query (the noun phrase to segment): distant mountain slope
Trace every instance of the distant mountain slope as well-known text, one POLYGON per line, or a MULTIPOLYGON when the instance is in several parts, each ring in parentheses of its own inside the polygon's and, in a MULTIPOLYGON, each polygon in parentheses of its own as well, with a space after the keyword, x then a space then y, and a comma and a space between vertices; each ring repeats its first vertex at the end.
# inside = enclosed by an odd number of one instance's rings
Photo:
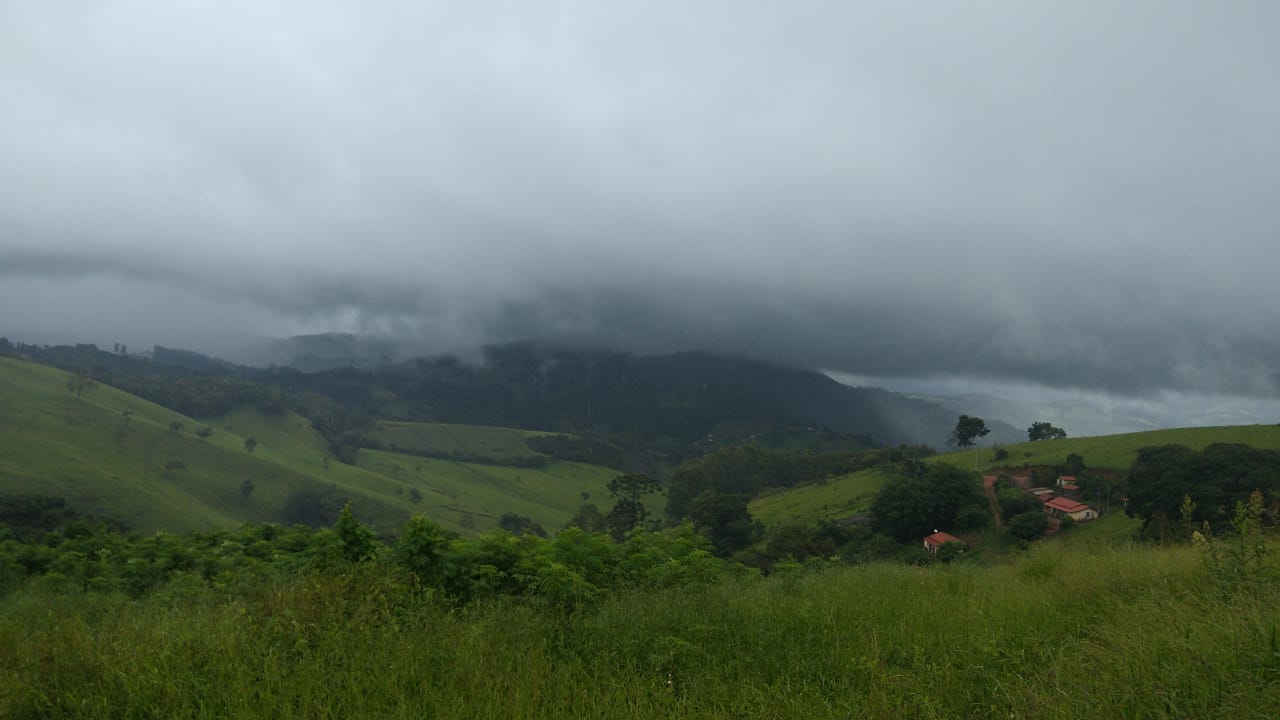
POLYGON ((0 356, 0 493, 28 493, 66 497, 78 511, 120 519, 138 530, 182 530, 232 526, 247 521, 289 522, 308 519, 307 513, 333 514, 340 499, 352 499, 356 514, 385 533, 396 528, 414 512, 424 512, 447 528, 476 533, 496 527, 501 513, 515 511, 556 529, 577 511, 585 494, 603 500, 608 497, 606 484, 618 471, 579 463, 555 463, 536 469, 488 466, 383 453, 361 458, 356 467, 326 460, 327 442, 295 413, 269 414, 246 408, 205 420, 192 419, 101 383, 83 391, 79 398, 65 387, 69 374, 51 367, 0 356), (251 453, 244 444, 249 436, 258 442, 251 453), (197 429, 212 428, 208 438, 197 437, 197 429), (241 486, 247 481, 253 485, 246 498, 241 486))
MULTIPOLYGON (((849 387, 817 372, 697 352, 660 356, 635 356, 619 353, 546 347, 523 343, 485 348, 483 362, 471 365, 450 357, 423 359, 376 371, 345 369, 311 373, 277 373, 272 379, 291 389, 322 392, 372 415, 395 416, 386 410, 400 410, 404 419, 497 425, 557 431, 587 431, 672 437, 684 442, 700 442, 721 431, 730 435, 712 441, 739 442, 786 427, 809 426, 869 437, 883 444, 920 443, 942 448, 955 424, 957 414, 936 404, 879 389, 849 387)), ((988 443, 1016 441, 1021 432, 993 419, 988 443)))
MULTIPOLYGON (((846 386, 819 372, 697 352, 650 356, 517 343, 486 347, 472 363, 447 355, 373 368, 352 366, 306 373, 293 368, 249 368, 230 365, 198 354, 156 348, 150 359, 104 352, 88 345, 45 348, 19 345, 17 353, 64 368, 92 371, 140 393, 155 385, 150 396, 172 407, 192 406, 212 395, 229 395, 225 387, 213 393, 199 379, 212 376, 262 384, 258 391, 313 392, 332 399, 350 411, 386 420, 490 425, 559 432, 596 432, 674 442, 683 454, 750 440, 767 441, 783 432, 826 429, 888 445, 921 444, 943 448, 960 410, 876 388, 846 386), (152 382, 155 375, 170 378, 168 384, 152 382)), ((1017 442, 1026 433, 988 416, 989 435, 983 444, 1017 442)), ((354 340, 321 336, 341 348, 354 340)), ((251 396, 256 388, 239 387, 240 396, 251 396)))

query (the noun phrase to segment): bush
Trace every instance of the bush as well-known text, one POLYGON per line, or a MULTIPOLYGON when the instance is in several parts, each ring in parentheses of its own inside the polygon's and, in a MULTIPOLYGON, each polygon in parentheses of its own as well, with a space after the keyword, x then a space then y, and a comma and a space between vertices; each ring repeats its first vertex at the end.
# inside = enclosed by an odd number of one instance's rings
POLYGON ((1013 537, 1023 541, 1029 541, 1043 536, 1048 527, 1048 518, 1043 511, 1028 511, 1016 515, 1009 520, 1006 527, 1009 534, 1013 537))

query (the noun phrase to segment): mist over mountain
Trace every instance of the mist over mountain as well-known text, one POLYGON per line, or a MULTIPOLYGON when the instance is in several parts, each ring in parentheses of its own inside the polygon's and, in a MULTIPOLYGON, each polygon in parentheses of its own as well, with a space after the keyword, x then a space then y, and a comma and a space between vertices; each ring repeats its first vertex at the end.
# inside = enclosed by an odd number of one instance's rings
MULTIPOLYGON (((1280 261, 1273 188, 1280 186, 1280 101, 1273 76, 1280 63, 1280 6, 1267 2, 973 3, 924 8, 894 3, 558 3, 551 9, 516 3, 323 4, 288 2, 131 4, 100 14, 75 3, 0 3, 0 335, 38 332, 61 341, 176 347, 220 355, 235 341, 252 350, 263 338, 342 333, 405 339, 425 356, 523 340, 649 355, 699 351, 860 376, 873 386, 946 381, 960 394, 1039 387, 1045 400, 1086 393, 1179 425, 1214 417, 1268 417, 1259 402, 1280 403, 1280 291, 1272 276, 1280 261)), ((354 349, 279 347, 252 360, 322 367, 327 356, 360 366, 372 360, 354 349)))
MULTIPOLYGON (((101 351, 90 345, 43 347, 17 345, 17 354, 80 372, 95 372, 103 377, 177 373, 240 377, 291 392, 310 392, 332 398, 349 412, 373 418, 495 425, 567 432, 586 432, 668 438, 683 443, 733 444, 789 428, 864 437, 868 442, 882 445, 915 444, 944 448, 959 413, 936 402, 908 397, 879 388, 846 386, 820 372, 698 352, 650 356, 524 342, 486 346, 469 357, 446 355, 389 363, 398 348, 382 339, 369 342, 354 336, 312 336, 271 344, 314 366, 310 371, 285 362, 257 368, 239 366, 199 353, 157 346, 141 355, 101 351)), ((1020 441, 1022 432, 992 416, 984 445, 1020 441)))

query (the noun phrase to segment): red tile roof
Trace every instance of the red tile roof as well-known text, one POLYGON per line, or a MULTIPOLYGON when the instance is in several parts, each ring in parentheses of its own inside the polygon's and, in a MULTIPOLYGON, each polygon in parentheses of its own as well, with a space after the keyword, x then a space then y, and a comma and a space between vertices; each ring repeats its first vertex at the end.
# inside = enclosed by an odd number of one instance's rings
POLYGON ((1073 513, 1082 511, 1088 509, 1087 505, 1069 499, 1058 497, 1045 502, 1045 506, 1066 513, 1073 513))
POLYGON ((935 532, 935 533, 925 538, 925 542, 931 545, 941 545, 950 542, 961 542, 959 539, 945 532, 935 532))

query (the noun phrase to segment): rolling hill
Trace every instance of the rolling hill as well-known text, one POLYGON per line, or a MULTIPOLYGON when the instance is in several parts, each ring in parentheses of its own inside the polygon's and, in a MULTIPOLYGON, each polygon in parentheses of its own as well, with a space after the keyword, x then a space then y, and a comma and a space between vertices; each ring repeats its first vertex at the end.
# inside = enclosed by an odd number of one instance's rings
MULTIPOLYGON (((304 418, 293 413, 268 414, 251 407, 204 419, 187 417, 102 383, 84 390, 79 396, 68 391, 66 371, 0 356, 0 492, 64 496, 78 511, 120 519, 137 530, 183 530, 233 526, 243 522, 311 520, 306 513, 332 513, 341 499, 351 499, 355 513, 383 533, 395 529, 413 513, 423 512, 446 528, 474 533, 495 527, 503 512, 517 512, 549 528, 559 528, 589 496, 604 503, 607 483, 618 471, 593 465, 554 462, 537 469, 500 467, 364 450, 355 466, 326 460, 326 442, 304 418), (257 442, 250 453, 244 440, 251 437, 257 442), (206 438, 196 435, 204 427, 212 431, 206 438)), ((454 435, 490 438, 505 437, 519 430, 462 428, 454 435)))
MULTIPOLYGON (((975 468, 980 471, 1061 465, 1072 453, 1082 456, 1088 468, 1122 474, 1127 471, 1141 448, 1177 443, 1197 451, 1216 443, 1234 443, 1269 449, 1280 449, 1280 426, 1251 425, 1170 429, 1102 436, 1019 443, 1003 446, 1010 456, 1000 462, 994 459, 993 447, 985 447, 932 456, 925 463, 949 463, 965 469, 975 468)), ((854 517, 867 511, 876 492, 893 474, 892 470, 876 467, 786 489, 773 489, 751 501, 749 507, 752 516, 768 525, 808 525, 854 517)), ((1141 523, 1112 512, 1105 522, 1091 523, 1088 536, 1097 536, 1109 530, 1127 538, 1141 523)))
POLYGON ((1171 444, 1180 444, 1197 451, 1213 443, 1238 443, 1266 449, 1280 449, 1280 425, 1242 425, 1167 429, 1090 437, 1077 437, 1002 445, 1009 455, 1005 460, 995 460, 993 447, 984 447, 942 454, 929 458, 927 462, 945 462, 968 468, 976 466, 982 470, 1009 467, 1058 465, 1064 462, 1069 454, 1077 454, 1083 457, 1087 466, 1096 469, 1127 470, 1141 448, 1171 444))
POLYGON ((837 477, 763 494, 749 503, 751 516, 767 525, 782 524, 811 524, 821 520, 837 520, 865 513, 876 493, 884 482, 893 476, 893 471, 882 468, 870 468, 837 477))
MULTIPOLYGON (((323 393, 350 409, 389 419, 491 425, 671 439, 683 444, 699 444, 705 450, 795 428, 823 428, 893 446, 902 443, 942 446, 955 425, 957 414, 936 404, 876 388, 846 386, 817 371, 785 367, 759 361, 694 352, 649 356, 516 343, 485 347, 480 361, 469 364, 451 356, 424 358, 375 370, 348 368, 309 373, 277 372, 269 380, 289 390, 323 393)), ((1009 442, 1025 433, 991 418, 992 440, 1009 442)))

